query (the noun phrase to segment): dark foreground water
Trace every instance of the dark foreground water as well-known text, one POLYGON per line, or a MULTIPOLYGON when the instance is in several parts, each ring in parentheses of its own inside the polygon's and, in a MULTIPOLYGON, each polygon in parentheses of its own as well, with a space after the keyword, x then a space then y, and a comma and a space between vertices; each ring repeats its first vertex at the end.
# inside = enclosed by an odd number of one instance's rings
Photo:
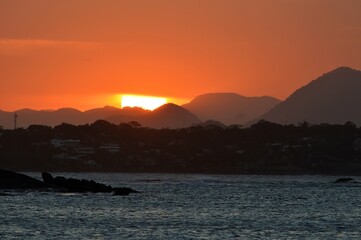
MULTIPOLYGON (((144 174, 74 174, 64 173, 59 175, 90 179, 115 186, 126 186, 143 192, 139 194, 134 194, 127 197, 113 196, 106 194, 72 194, 41 192, 10 192, 11 196, 0 196, 0 239, 361 239, 361 184, 335 184, 331 182, 339 177, 309 176, 240 176, 194 175, 144 174)), ((41 174, 30 174, 39 177, 41 174)))

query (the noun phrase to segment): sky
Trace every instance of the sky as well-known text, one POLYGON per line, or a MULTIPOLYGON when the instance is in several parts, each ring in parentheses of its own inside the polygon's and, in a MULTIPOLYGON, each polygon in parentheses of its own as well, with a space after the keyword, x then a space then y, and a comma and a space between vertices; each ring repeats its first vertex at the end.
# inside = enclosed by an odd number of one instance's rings
POLYGON ((41 109, 56 109, 62 107, 73 107, 82 110, 109 105, 120 107, 120 94, 134 94, 165 97, 178 104, 184 103, 198 95, 211 92, 233 92, 246 96, 272 96, 283 100, 297 89, 326 72, 340 66, 347 66, 361 70, 361 0, 158 0, 0 0, 0 110, 12 111, 24 108, 41 109))

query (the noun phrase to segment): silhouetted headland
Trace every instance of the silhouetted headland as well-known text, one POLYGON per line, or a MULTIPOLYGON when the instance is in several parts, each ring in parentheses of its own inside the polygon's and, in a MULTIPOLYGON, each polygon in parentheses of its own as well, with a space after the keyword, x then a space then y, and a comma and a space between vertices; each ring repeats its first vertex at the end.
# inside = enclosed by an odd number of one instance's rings
POLYGON ((0 169, 0 189, 4 190, 27 190, 50 191, 68 192, 77 193, 89 192, 96 193, 113 193, 113 195, 128 195, 131 193, 139 193, 133 189, 124 187, 120 188, 118 187, 116 188, 96 182, 92 180, 88 180, 82 179, 80 180, 72 178, 67 178, 59 176, 54 178, 50 173, 44 172, 42 174, 43 181, 38 180, 23 174, 18 173, 10 171, 0 169))
POLYGON ((48 187, 46 183, 43 182, 28 176, 18 173, 1 169, 0 170, 0 189, 45 189, 48 187))

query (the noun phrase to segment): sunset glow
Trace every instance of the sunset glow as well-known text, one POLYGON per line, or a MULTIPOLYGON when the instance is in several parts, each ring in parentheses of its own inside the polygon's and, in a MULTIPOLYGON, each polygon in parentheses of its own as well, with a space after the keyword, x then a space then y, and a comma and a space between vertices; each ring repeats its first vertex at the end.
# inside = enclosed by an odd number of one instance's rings
POLYGON ((207 93, 230 92, 246 96, 270 96, 284 100, 295 90, 324 73, 341 66, 348 66, 354 69, 361 69, 361 0, 338 1, 334 0, 298 0, 288 1, 282 0, 262 1, 240 0, 218 1, 201 0, 197 1, 170 0, 109 0, 45 1, 16 0, 12 1, 0 1, 0 110, 13 111, 24 108, 39 109, 53 109, 68 107, 84 110, 110 105, 120 107, 121 94, 129 94, 149 96, 166 96, 169 102, 183 104, 199 95, 207 93))
POLYGON ((149 110, 153 110, 166 103, 167 103, 167 99, 166 98, 158 97, 145 96, 133 95, 123 95, 121 99, 121 106, 122 108, 127 107, 138 107, 149 110))

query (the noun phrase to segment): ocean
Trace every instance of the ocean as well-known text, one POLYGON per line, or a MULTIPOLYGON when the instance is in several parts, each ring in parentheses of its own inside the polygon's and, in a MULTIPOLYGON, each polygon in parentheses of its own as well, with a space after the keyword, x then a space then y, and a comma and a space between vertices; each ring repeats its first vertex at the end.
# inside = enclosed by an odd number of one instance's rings
MULTIPOLYGON (((92 180, 118 187, 129 187, 142 192, 126 196, 114 196, 102 193, 86 193, 82 194, 22 191, 7 191, 11 196, 0 196, 0 239, 361 239, 361 183, 347 183, 337 184, 333 183, 339 176, 284 176, 226 175, 168 174, 132 174, 110 173, 51 173, 55 176, 64 176, 92 180)), ((26 173, 40 179, 41 173, 26 173)), ((361 177, 352 177, 357 180, 361 177)))

